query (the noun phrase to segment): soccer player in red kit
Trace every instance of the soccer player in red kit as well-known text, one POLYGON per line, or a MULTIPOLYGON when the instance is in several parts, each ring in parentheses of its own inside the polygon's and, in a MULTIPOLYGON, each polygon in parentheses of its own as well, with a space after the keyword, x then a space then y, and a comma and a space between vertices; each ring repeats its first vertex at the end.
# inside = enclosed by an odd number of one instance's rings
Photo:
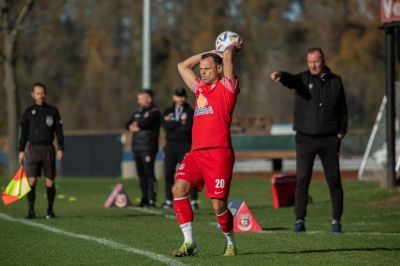
POLYGON ((224 256, 236 255, 237 251, 234 238, 232 213, 227 207, 227 203, 235 158, 231 142, 230 127, 232 116, 239 92, 239 82, 234 69, 234 59, 236 55, 242 48, 240 43, 233 43, 225 49, 222 58, 215 50, 193 56, 178 65, 178 69, 184 81, 196 95, 195 108, 192 132, 192 149, 183 160, 176 174, 176 178, 172 190, 174 197, 174 210, 184 236, 184 243, 179 249, 173 252, 174 257, 188 256, 196 254, 198 250, 194 239, 192 223, 193 219, 193 212, 188 197, 191 190, 196 189, 200 191, 206 186, 206 196, 211 199, 213 207, 222 230, 226 237, 227 241, 225 248, 224 256), (193 70, 199 63, 201 79, 197 78, 193 70), (224 76, 220 77, 223 70, 224 76))

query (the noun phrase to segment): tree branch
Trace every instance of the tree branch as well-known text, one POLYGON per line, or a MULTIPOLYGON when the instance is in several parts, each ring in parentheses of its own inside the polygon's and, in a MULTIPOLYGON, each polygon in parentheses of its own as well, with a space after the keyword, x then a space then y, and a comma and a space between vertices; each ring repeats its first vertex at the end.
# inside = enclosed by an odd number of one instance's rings
POLYGON ((26 0, 26 2, 19 14, 15 24, 13 28, 11 34, 14 36, 12 37, 16 37, 16 36, 18 32, 21 27, 21 25, 23 21, 29 10, 30 10, 34 3, 34 0, 26 0))
POLYGON ((1 0, 3 1, 0 1, 0 23, 1 23, 3 16, 4 8, 5 10, 6 6, 5 0, 1 0))
POLYGON ((1 31, 7 33, 9 33, 8 21, 7 12, 8 12, 7 9, 8 8, 7 5, 6 0, 1 0, 0 3, 0 22, 2 27, 1 31))

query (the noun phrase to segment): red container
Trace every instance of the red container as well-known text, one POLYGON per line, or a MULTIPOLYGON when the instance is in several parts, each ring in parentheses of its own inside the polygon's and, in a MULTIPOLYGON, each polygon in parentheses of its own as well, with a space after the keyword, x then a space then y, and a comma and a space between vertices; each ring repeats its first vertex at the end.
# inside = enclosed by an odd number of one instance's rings
POLYGON ((274 208, 278 208, 292 206, 294 205, 295 194, 296 184, 296 174, 281 174, 272 176, 271 181, 272 190, 273 198, 274 208))

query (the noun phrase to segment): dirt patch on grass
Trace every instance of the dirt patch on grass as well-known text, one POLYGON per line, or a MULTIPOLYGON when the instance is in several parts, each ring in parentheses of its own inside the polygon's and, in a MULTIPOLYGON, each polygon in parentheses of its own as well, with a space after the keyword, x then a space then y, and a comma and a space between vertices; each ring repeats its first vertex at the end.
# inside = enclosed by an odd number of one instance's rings
MULTIPOLYGON (((270 179, 272 176, 276 174, 281 174, 285 172, 277 171, 275 172, 261 172, 243 173, 245 172, 237 173, 233 173, 233 178, 237 179, 256 178, 266 178, 270 179)), ((358 175, 357 177, 358 172, 356 171, 341 171, 341 177, 342 181, 353 180, 353 181, 358 179, 358 175)), ((312 175, 312 181, 321 181, 325 180, 325 176, 324 172, 320 171, 314 171, 312 175)), ((291 172, 295 174, 295 171, 291 172)))
POLYGON ((379 201, 372 202, 365 204, 367 205, 377 207, 400 207, 400 194, 393 196, 383 200, 379 201))

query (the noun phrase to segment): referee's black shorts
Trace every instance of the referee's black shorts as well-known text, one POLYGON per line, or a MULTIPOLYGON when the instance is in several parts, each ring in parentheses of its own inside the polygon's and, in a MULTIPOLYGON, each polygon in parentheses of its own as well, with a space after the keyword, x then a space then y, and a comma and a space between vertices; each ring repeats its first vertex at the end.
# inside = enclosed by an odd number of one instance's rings
POLYGON ((43 170, 44 177, 53 179, 56 175, 55 158, 55 147, 51 144, 30 144, 27 149, 25 156, 25 170, 27 177, 36 177, 41 176, 41 170, 43 170))

